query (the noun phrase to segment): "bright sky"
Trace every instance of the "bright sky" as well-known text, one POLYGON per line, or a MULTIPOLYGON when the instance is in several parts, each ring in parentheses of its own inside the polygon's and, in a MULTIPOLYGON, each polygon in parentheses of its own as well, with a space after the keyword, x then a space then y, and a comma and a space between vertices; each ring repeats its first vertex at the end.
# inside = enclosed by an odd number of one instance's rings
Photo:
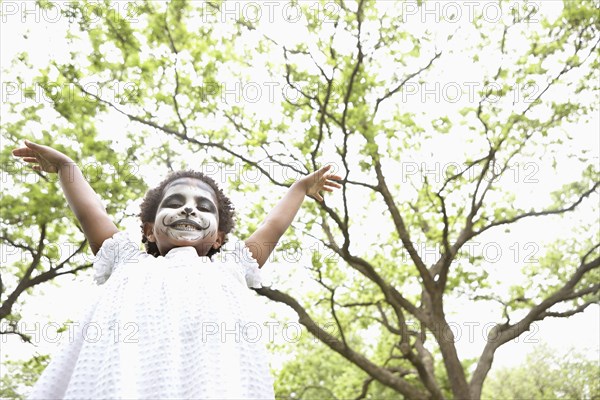
MULTIPOLYGON (((2 98, 9 94, 5 82, 13 82, 17 75, 27 79, 36 74, 36 68, 45 66, 49 59, 67 61, 69 52, 63 39, 68 23, 65 19, 57 19, 31 5, 31 12, 23 17, 21 6, 27 3, 6 1, 1 4, 4 15, 0 40, 2 69, 9 71, 3 75, 2 98), (36 67, 31 70, 11 69, 8 64, 19 51, 28 51, 30 63, 36 67)), ((430 3, 429 13, 420 13, 407 4, 404 10, 406 17, 404 22, 415 35, 428 29, 433 31, 432 36, 440 44, 447 43, 446 36, 460 28, 452 42, 442 49, 448 50, 443 68, 438 68, 442 94, 452 97, 455 92, 449 82, 461 82, 461 88, 466 89, 466 83, 480 81, 482 72, 475 63, 465 63, 458 50, 474 39, 475 30, 469 23, 468 9, 456 2, 430 3), (436 23, 440 17, 449 17, 458 13, 459 21, 455 24, 436 23)), ((598 307, 590 307, 587 311, 568 320, 548 320, 536 324, 533 331, 497 351, 494 367, 517 364, 523 360, 532 343, 544 341, 563 352, 573 346, 593 356, 598 354, 600 332, 598 307)), ((596 217, 579 211, 566 221, 536 219, 523 223, 522 228, 509 234, 495 232, 493 250, 500 249, 501 254, 492 262, 486 267, 491 274, 508 284, 519 278, 519 264, 512 261, 516 253, 521 261, 525 255, 542 255, 545 245, 569 230, 596 217)), ((29 298, 23 310, 23 322, 31 326, 37 322, 49 320, 62 322, 77 315, 77 311, 96 289, 91 283, 92 272, 88 271, 76 279, 61 279, 59 287, 45 287, 42 295, 29 298)), ((503 181, 504 186, 518 193, 515 203, 534 201, 537 205, 546 201, 547 193, 573 178, 573 171, 567 167, 555 172, 547 165, 551 160, 540 160, 534 165, 524 161, 514 169, 522 179, 503 181), (528 174, 538 181, 533 184, 522 178, 528 174)), ((484 344, 485 323, 497 321, 489 314, 490 304, 477 305, 458 299, 454 309, 462 311, 450 315, 461 336, 457 345, 462 357, 478 356, 484 344)), ((273 2, 273 8, 261 8, 260 27, 269 35, 290 46, 307 38, 301 24, 283 21, 282 15, 287 3, 273 2)), ((456 136, 450 135, 443 137, 437 136, 425 146, 429 151, 415 154, 413 159, 404 160, 406 166, 418 166, 433 158, 439 161, 439 168, 456 159, 457 155, 469 149, 466 144, 456 145, 456 136)), ((570 151, 577 153, 587 149, 597 153, 600 146, 597 134, 600 123, 596 114, 586 125, 565 126, 565 131, 589 133, 577 135, 570 151)), ((47 354, 56 348, 57 342, 40 342, 35 350, 15 338, 2 336, 2 359, 29 358, 34 351, 47 354)), ((422 112, 426 107, 428 112, 451 115, 470 101, 467 95, 457 102, 441 101, 430 110, 419 98, 423 92, 409 95, 405 111, 422 112)), ((300 282, 310 288, 308 274, 299 267, 273 263, 265 267, 265 273, 275 281, 300 282)), ((124 117, 113 113, 98 124, 101 137, 115 138, 115 134, 130 126, 124 117)), ((537 15, 557 15, 561 9, 561 2, 532 3, 537 15)), ((273 104, 243 104, 259 115, 273 115, 273 104)), ((140 172, 151 186, 163 178, 155 169, 142 167, 140 172)), ((369 226, 385 226, 388 221, 379 210, 374 210, 369 216, 369 226)), ((231 196, 242 212, 249 199, 256 199, 256 194, 238 195, 232 192, 231 196)), ((480 54, 491 68, 502 62, 491 49, 480 54)), ((232 14, 254 15, 250 1, 233 8, 232 14)), ((252 72, 253 82, 272 82, 258 66, 252 72)), ((133 234, 139 234, 138 221, 129 218, 122 225, 133 234)), ((537 29, 534 24, 519 26, 510 43, 518 47, 520 29, 537 29)), ((336 43, 350 51, 353 46, 352 40, 339 35, 336 43)), ((268 305, 272 309, 294 321, 294 316, 282 308, 268 305)), ((352 208, 362 209, 367 200, 353 199, 352 208)), ((495 7, 483 4, 491 20, 495 20, 495 7)), ((381 75, 390 79, 394 68, 382 68, 381 75)), ((356 234, 370 234, 366 226, 358 225, 356 234)), ((41 125, 50 125, 55 116, 49 113, 41 125)), ((397 44, 401 49, 410 50, 412 45, 408 41, 397 44)), ((115 148, 126 148, 126 140, 118 139, 115 148)), ((377 23, 365 24, 365 32, 377 28, 377 23)), ((9 121, 19 116, 8 116, 3 108, 2 118, 9 121)), ((34 123, 27 127, 34 132, 42 126, 34 123)), ((380 7, 392 6, 393 2, 379 2, 380 7)), ((323 32, 331 28, 331 24, 323 23, 323 32)), ((414 63, 422 66, 427 55, 414 63)), ((225 15, 223 29, 228 28, 228 19, 225 15)), ((227 71, 223 70, 222 80, 227 81, 227 71)), ((331 204, 339 204, 339 199, 331 198, 331 204)), ((497 287, 499 292, 507 289, 506 285, 497 287)), ((132 206, 132 212, 136 212, 137 204, 132 206)), ((392 108, 381 113, 393 113, 392 108)), ((552 95, 559 97, 560 90, 552 95)), ((107 46, 107 57, 111 56, 107 46)), ((334 6, 328 11, 335 12, 334 6)))

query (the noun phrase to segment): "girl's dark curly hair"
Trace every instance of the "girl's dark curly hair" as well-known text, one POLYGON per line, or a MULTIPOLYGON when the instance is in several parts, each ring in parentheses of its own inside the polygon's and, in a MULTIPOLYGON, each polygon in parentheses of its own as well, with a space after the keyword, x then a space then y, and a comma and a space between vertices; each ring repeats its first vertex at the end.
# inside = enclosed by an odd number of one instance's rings
MULTIPOLYGON (((214 191, 216 195, 219 220, 218 231, 222 231, 224 234, 223 244, 227 242, 227 234, 234 228, 234 217, 235 213, 233 205, 231 201, 222 191, 213 179, 200 172, 191 170, 183 170, 170 173, 156 188, 148 190, 141 204, 141 211, 137 216, 141 218, 142 242, 145 244, 146 252, 156 257, 161 256, 156 243, 149 241, 144 232, 144 222, 154 223, 159 205, 163 197, 165 187, 176 179, 185 178, 195 178, 209 185, 214 191)), ((209 257, 221 251, 219 247, 218 249, 211 248, 208 254, 209 257)))

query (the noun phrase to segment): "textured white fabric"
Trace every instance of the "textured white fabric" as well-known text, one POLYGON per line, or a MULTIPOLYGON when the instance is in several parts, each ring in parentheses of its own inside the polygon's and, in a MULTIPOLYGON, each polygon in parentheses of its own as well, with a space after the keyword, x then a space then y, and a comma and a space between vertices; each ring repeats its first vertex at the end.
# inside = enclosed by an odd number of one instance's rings
POLYGON ((98 298, 87 309, 54 356, 29 395, 30 399, 236 399, 274 399, 273 381, 264 344, 263 319, 258 310, 255 294, 247 287, 261 287, 258 265, 241 241, 233 251, 212 258, 199 257, 193 247, 174 248, 165 256, 156 258, 141 251, 125 232, 119 232, 103 243, 94 263, 95 281, 102 286, 98 298))

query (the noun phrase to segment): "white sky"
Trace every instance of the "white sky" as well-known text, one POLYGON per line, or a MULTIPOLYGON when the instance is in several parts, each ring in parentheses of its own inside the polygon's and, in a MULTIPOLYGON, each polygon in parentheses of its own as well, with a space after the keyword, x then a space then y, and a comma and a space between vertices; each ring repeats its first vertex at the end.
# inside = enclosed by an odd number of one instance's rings
MULTIPOLYGON (((45 66, 50 59, 67 60, 68 51, 63 40, 68 21, 56 19, 31 5, 23 23, 21 9, 13 13, 12 5, 22 6, 22 2, 2 2, 3 11, 8 14, 3 18, 0 39, 2 69, 9 69, 10 60, 20 51, 28 51, 30 63, 37 67, 45 66)), ((522 361, 532 342, 544 341, 563 352, 573 346, 591 355, 598 354, 600 332, 598 307, 590 307, 587 311, 568 320, 549 320, 536 323, 534 331, 519 338, 518 343, 508 343, 497 352, 494 368, 504 365, 514 365, 522 361)), ((551 242, 566 231, 595 216, 581 212, 572 214, 572 218, 559 224, 554 220, 532 220, 522 224, 523 229, 515 230, 509 235, 495 232, 494 240, 503 252, 502 259, 485 267, 497 277, 513 283, 519 275, 518 265, 511 261, 516 243, 522 256, 532 249, 526 245, 535 239, 537 256, 543 254, 544 244, 551 242)), ((91 283, 91 270, 74 279, 62 279, 60 288, 45 286, 42 295, 28 298, 23 311, 23 321, 29 325, 44 320, 63 321, 76 315, 77 311, 96 288, 91 283)), ((474 30, 469 24, 468 10, 457 2, 431 3, 430 13, 418 13, 408 4, 404 10, 407 16, 406 24, 414 34, 429 29, 436 31, 432 34, 441 44, 445 42, 445 36, 460 27, 454 42, 458 46, 473 40, 474 30), (460 10, 459 22, 455 24, 438 24, 436 19, 453 14, 460 10)), ((461 357, 473 357, 479 354, 484 344, 483 329, 487 322, 494 322, 496 316, 489 318, 489 304, 456 303, 461 312, 452 314, 450 318, 461 330, 461 338, 457 344, 461 357)), ((523 175, 534 171, 539 184, 527 184, 521 179, 517 182, 504 181, 504 185, 519 194, 515 202, 517 206, 523 200, 543 204, 547 192, 574 178, 571 169, 567 167, 555 172, 544 164, 545 160, 538 160, 538 170, 529 169, 524 163, 516 169, 523 175)), ((262 8, 261 27, 267 34, 288 45, 306 40, 299 23, 288 23, 281 18, 286 2, 274 4, 269 15, 269 8, 262 8)), ((475 64, 465 64, 459 51, 445 56, 443 68, 438 68, 441 85, 452 82, 479 82, 481 73, 475 64)), ((455 159, 457 154, 465 150, 462 145, 456 147, 456 136, 449 135, 444 137, 438 136, 428 144, 431 154, 424 152, 414 155, 413 162, 417 165, 431 159, 434 154, 441 166, 455 159)), ((590 133, 577 135, 571 151, 578 152, 586 148, 598 154, 598 116, 593 116, 587 125, 565 126, 565 130, 590 133)), ((275 263, 265 266, 265 273, 275 281, 294 282, 296 287, 311 286, 306 272, 295 266, 275 263)), ((14 337, 2 337, 2 360, 30 357, 34 350, 30 345, 22 344, 14 337)), ((97 125, 102 137, 113 137, 129 124, 124 117, 114 113, 97 125)), ((442 101, 430 112, 451 115, 469 100, 466 96, 457 102, 442 101)), ((533 3, 540 15, 557 15, 561 8, 560 1, 533 3)), ((35 70, 13 70, 3 76, 2 98, 8 95, 4 82, 11 82, 17 74, 26 79, 36 74, 35 70)), ((273 114, 272 104, 257 103, 245 105, 259 116, 273 114)), ((163 178, 155 169, 142 168, 141 172, 150 186, 163 178)), ((424 111, 424 103, 418 99, 423 93, 416 93, 406 105, 408 111, 424 111)), ((246 194, 242 197, 233 193, 232 198, 243 212, 247 199, 257 198, 252 194, 246 194)), ((257 68, 251 72, 254 82, 268 82, 273 80, 257 68)), ((35 350, 44 353, 53 351, 57 344, 40 342, 35 350)), ((124 227, 134 234, 138 234, 138 221, 130 219, 124 222, 124 227)), ((485 50, 479 55, 489 60, 490 67, 501 62, 491 51, 487 55, 485 50)), ((349 52, 353 45, 352 40, 339 36, 335 42, 341 46, 346 43, 349 52)), ((248 3, 242 3, 237 10, 238 14, 255 12, 248 3)), ((279 307, 268 306, 294 321, 294 315, 279 307)), ((373 209, 369 225, 378 225, 377 217, 382 214, 373 209)), ((366 226, 358 225, 356 234, 369 234, 366 226)), ((19 116, 8 116, 3 108, 1 117, 6 121, 19 116)), ((42 125, 50 125, 53 116, 50 112, 42 125)), ((381 76, 390 75, 394 68, 381 70, 381 76)), ((412 44, 404 42, 398 46, 409 51, 412 44)), ((354 199, 353 207, 362 208, 360 199, 354 199)), ((519 29, 535 29, 535 24, 528 26, 522 25, 519 29)), ((481 3, 491 14, 495 8, 481 3)), ((40 128, 39 123, 28 127, 33 131, 40 128)), ((339 204, 339 198, 332 197, 331 204, 339 204)), ((511 42, 511 46, 519 42, 517 34, 511 42)), ((382 8, 393 2, 379 2, 382 8)), ((374 27, 365 24, 365 33, 374 27)), ((330 29, 331 25, 325 23, 322 30, 330 29)), ((226 17, 222 28, 228 28, 228 22, 226 17)), ((449 97, 452 88, 447 85, 449 97)), ((380 223, 385 226, 386 216, 380 223)), ((127 145, 125 140, 118 147, 127 145)), ((415 65, 423 65, 423 59, 415 65)), ((224 80, 228 71, 223 71, 224 80)), ((507 289, 499 286, 498 291, 507 289)), ((381 112, 395 112, 390 109, 381 112)))

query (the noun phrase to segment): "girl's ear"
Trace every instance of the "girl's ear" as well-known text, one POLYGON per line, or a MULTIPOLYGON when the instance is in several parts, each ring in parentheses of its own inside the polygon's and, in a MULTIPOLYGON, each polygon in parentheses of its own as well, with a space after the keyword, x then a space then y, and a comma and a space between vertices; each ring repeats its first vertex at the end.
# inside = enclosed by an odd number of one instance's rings
POLYGON ((145 222, 143 226, 144 226, 144 234, 147 238, 149 242, 155 242, 155 238, 153 229, 154 227, 154 223, 146 222, 145 222))
POLYGON ((220 231, 218 231, 218 236, 215 242, 212 246, 214 249, 218 249, 223 244, 224 240, 224 236, 225 236, 224 232, 220 231))

